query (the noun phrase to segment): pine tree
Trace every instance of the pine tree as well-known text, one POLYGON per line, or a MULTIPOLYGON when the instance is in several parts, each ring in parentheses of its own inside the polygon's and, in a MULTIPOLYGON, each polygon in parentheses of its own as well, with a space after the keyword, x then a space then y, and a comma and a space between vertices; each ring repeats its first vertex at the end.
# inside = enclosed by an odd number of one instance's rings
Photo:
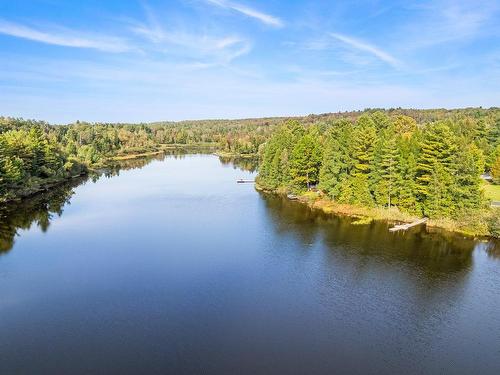
POLYGON ((493 180, 494 183, 496 184, 500 184, 500 156, 498 156, 495 160, 491 168, 491 173, 493 180))
POLYGON ((434 169, 438 166, 442 167, 445 172, 452 175, 455 169, 456 145, 456 139, 454 135, 447 124, 439 122, 427 126, 423 134, 423 138, 420 147, 420 155, 417 164, 417 190, 424 201, 430 195, 429 186, 433 175, 434 169))
POLYGON ((353 181, 353 176, 348 176, 341 181, 340 180, 339 187, 339 192, 338 197, 337 199, 339 203, 353 204, 354 202, 354 195, 353 188, 354 190, 353 181))
POLYGON ((353 152, 354 166, 353 175, 364 174, 369 174, 372 168, 372 163, 374 155, 374 148, 376 137, 376 131, 374 125, 359 125, 358 123, 353 135, 353 152))
POLYGON ((453 200, 454 181, 452 176, 442 164, 436 163, 432 170, 427 188, 428 190, 428 196, 424 203, 424 212, 427 216, 432 218, 441 217, 451 217, 455 211, 455 206, 453 200))
POLYGON ((383 157, 384 147, 386 140, 384 136, 384 132, 380 132, 380 136, 376 140, 374 148, 373 155, 372 167, 369 176, 369 183, 370 189, 375 197, 375 201, 380 205, 386 205, 386 185, 383 180, 382 175, 382 166, 381 166, 383 157))
POLYGON ((458 153, 458 157, 457 168, 455 177, 456 181, 455 194, 455 207, 463 209, 479 209, 483 201, 483 196, 481 188, 481 180, 480 176, 484 169, 484 158, 481 150, 473 144, 463 147, 463 152, 458 153))
POLYGON ((415 132, 417 128, 417 124, 415 120, 411 117, 403 115, 400 115, 395 118, 394 123, 394 127, 397 133, 401 135, 405 138, 409 138, 415 132))
POLYGON ((497 117, 490 128, 487 137, 490 144, 494 147, 498 146, 500 143, 500 116, 497 116, 497 117))
POLYGON ((345 169, 346 171, 346 166, 343 161, 341 147, 340 143, 336 137, 336 132, 330 131, 327 135, 327 139, 324 146, 323 160, 319 175, 319 188, 325 192, 330 198, 334 199, 339 195, 341 182, 346 176, 345 169))
POLYGON ((274 155, 270 168, 268 182, 270 188, 275 189, 279 187, 280 185, 281 175, 279 167, 280 161, 280 154, 278 149, 278 152, 275 152, 274 155))
POLYGON ((389 129, 381 135, 380 159, 377 164, 375 169, 378 180, 375 191, 376 191, 377 204, 386 205, 391 207, 396 193, 396 183, 398 175, 397 165, 398 163, 398 149, 395 135, 393 129, 389 129))
POLYGON ((372 207, 374 203, 371 193, 369 188, 368 175, 359 173, 352 178, 352 186, 353 184, 352 193, 352 201, 354 204, 358 204, 363 206, 372 207))
POLYGON ((391 119, 384 112, 380 111, 376 111, 370 116, 377 130, 382 130, 386 129, 391 126, 391 119))
POLYGON ((280 185, 287 187, 289 185, 290 181, 290 167, 289 160, 288 151, 285 147, 280 154, 279 163, 279 171, 281 176, 280 179, 280 185))
POLYGON ((308 188, 313 184, 317 184, 319 180, 319 171, 321 164, 322 156, 316 129, 312 129, 299 139, 292 152, 290 162, 290 172, 294 186, 301 188, 308 188))
POLYGON ((30 156, 30 163, 26 165, 29 166, 31 175, 36 176, 40 174, 42 166, 44 166, 45 162, 45 150, 47 146, 47 141, 45 135, 40 127, 32 127, 29 132, 26 141, 26 148, 30 156))
POLYGON ((8 157, 5 162, 3 167, 4 173, 4 177, 8 186, 9 187, 20 183, 24 176, 24 169, 23 160, 16 156, 12 157, 8 157))
POLYGON ((261 149, 259 167, 259 180, 261 184, 265 184, 269 176, 270 172, 271 163, 274 156, 274 151, 272 148, 272 139, 265 143, 261 149))
POLYGON ((398 169, 396 185, 397 193, 397 203, 398 207, 408 212, 414 213, 420 211, 420 209, 417 204, 416 193, 416 184, 415 180, 416 172, 416 162, 415 155, 411 150, 407 142, 401 143, 398 158, 398 169))
POLYGON ((5 174, 5 163, 7 159, 7 146, 3 137, 1 133, 0 136, 0 194, 1 194, 5 191, 6 187, 5 174))
POLYGON ((364 174, 359 174, 355 176, 349 176, 342 180, 339 186, 339 194, 338 201, 341 203, 353 204, 365 206, 369 207, 373 206, 374 201, 369 188, 368 180, 368 176, 364 174))
POLYGON ((290 182, 290 150, 295 146, 298 137, 302 137, 304 130, 302 126, 296 121, 288 121, 278 129, 265 145, 259 169, 259 183, 265 187, 271 189, 276 189, 279 187, 287 187, 290 182))

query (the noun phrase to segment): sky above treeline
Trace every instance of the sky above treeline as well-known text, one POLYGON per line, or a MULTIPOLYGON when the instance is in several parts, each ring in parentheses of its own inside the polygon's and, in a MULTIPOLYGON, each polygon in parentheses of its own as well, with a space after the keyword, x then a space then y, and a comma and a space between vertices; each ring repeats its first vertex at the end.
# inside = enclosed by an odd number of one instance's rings
POLYGON ((301 115, 363 109, 368 107, 447 108, 475 106, 500 106, 500 1, 483 0, 327 1, 272 0, 262 1, 238 0, 30 0, 16 1, 0 0, 0 115, 42 119, 57 123, 66 123, 78 120, 116 122, 301 115))

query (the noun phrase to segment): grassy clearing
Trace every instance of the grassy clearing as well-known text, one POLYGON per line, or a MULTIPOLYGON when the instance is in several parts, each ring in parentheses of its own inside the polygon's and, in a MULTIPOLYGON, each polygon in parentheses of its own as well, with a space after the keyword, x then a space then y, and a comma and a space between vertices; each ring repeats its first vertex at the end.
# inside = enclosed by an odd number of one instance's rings
POLYGON ((495 201, 500 201, 500 185, 495 185, 488 183, 484 183, 483 188, 483 190, 487 199, 495 201))
POLYGON ((152 151, 154 152, 149 152, 136 154, 132 154, 119 156, 112 157, 111 159, 117 161, 129 160, 132 159, 139 158, 143 157, 156 155, 161 153, 164 151, 152 151))
POLYGON ((299 200, 309 205, 314 208, 320 209, 326 213, 337 214, 356 217, 360 219, 359 224, 366 224, 370 222, 370 219, 392 221, 411 222, 417 219, 417 218, 409 214, 399 211, 396 207, 389 208, 374 208, 338 203, 326 198, 315 192, 308 192, 299 196, 299 200))

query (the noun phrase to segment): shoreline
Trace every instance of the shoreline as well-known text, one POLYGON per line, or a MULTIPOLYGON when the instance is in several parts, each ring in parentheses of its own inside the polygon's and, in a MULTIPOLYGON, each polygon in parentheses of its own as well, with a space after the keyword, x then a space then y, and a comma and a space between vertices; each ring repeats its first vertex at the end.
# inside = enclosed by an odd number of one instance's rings
POLYGON ((221 151, 218 151, 214 152, 214 155, 222 158, 231 158, 250 159, 256 159, 258 158, 258 154, 255 153, 251 154, 244 154, 234 153, 221 151))
MULTIPOLYGON (((375 208, 338 203, 324 196, 318 192, 307 192, 296 195, 288 195, 286 191, 281 189, 275 190, 265 188, 255 182, 255 189, 260 192, 267 194, 272 194, 280 196, 291 201, 295 201, 307 206, 312 209, 319 210, 328 215, 344 216, 358 219, 357 221, 353 221, 352 225, 360 225, 369 224, 373 221, 382 221, 396 224, 409 223, 423 218, 403 212, 395 207, 391 208, 375 208)), ((478 239, 499 239, 485 230, 472 229, 461 226, 457 220, 443 218, 441 219, 428 219, 426 223, 427 228, 437 229, 478 239)))
POLYGON ((17 202, 21 202, 44 192, 51 190, 71 181, 78 178, 83 178, 88 176, 90 169, 89 171, 83 172, 79 174, 73 175, 68 176, 62 179, 56 180, 52 180, 26 191, 19 193, 15 196, 0 199, 0 207, 11 204, 17 202))
MULTIPOLYGON (((113 162, 122 162, 137 159, 146 158, 152 156, 160 155, 172 150, 186 150, 190 151, 203 150, 207 150, 213 147, 214 145, 203 143, 198 144, 162 144, 158 150, 151 151, 110 156, 102 160, 97 164, 86 167, 86 171, 75 175, 70 175, 60 179, 44 181, 38 186, 25 190, 19 189, 14 196, 0 197, 0 207, 25 200, 29 199, 34 196, 57 187, 76 178, 87 176, 92 173, 100 173, 101 169, 107 167, 113 162)), ((237 154, 231 154, 218 151, 214 153, 219 157, 239 157, 251 159, 256 155, 249 156, 237 154)))
POLYGON ((154 151, 142 153, 134 154, 128 154, 117 156, 115 156, 105 160, 105 162, 112 161, 122 161, 134 159, 144 157, 152 156, 160 154, 164 152, 163 150, 158 150, 160 151, 154 151))

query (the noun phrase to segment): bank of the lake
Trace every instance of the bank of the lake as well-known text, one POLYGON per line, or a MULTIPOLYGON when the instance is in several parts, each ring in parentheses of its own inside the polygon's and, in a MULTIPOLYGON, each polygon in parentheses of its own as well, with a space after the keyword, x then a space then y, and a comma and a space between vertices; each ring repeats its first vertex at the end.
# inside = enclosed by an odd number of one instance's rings
POLYGON ((14 192, 4 195, 0 195, 0 206, 14 202, 30 198, 40 193, 57 188, 61 185, 66 183, 74 179, 87 175, 88 170, 82 170, 81 172, 73 174, 69 173, 63 176, 59 176, 45 179, 32 179, 21 186, 14 192))
MULTIPOLYGON (((284 189, 273 190, 267 189, 257 183, 255 185, 256 190, 271 194, 275 194, 290 198, 310 207, 321 211, 327 214, 350 216, 358 219, 352 224, 368 224, 373 220, 383 221, 391 223, 411 223, 423 218, 401 211, 396 207, 387 208, 379 207, 368 207, 339 203, 327 197, 321 191, 309 191, 296 194, 290 194, 284 189)), ((427 219, 426 226, 430 228, 435 228, 452 232, 472 237, 485 238, 489 237, 494 238, 500 238, 500 209, 494 208, 486 209, 477 211, 472 215, 469 213, 458 219, 442 218, 427 219)))
POLYGON ((215 155, 222 158, 232 158, 251 159, 258 160, 258 154, 256 153, 246 153, 230 152, 218 150, 213 154, 215 155))
MULTIPOLYGON (((91 163, 87 163, 75 160, 71 162, 76 168, 69 167, 65 172, 57 175, 46 178, 40 178, 36 177, 27 179, 14 190, 6 194, 0 194, 0 205, 22 200, 27 199, 35 195, 58 187, 76 178, 88 175, 99 174, 103 171, 112 167, 116 167, 115 163, 120 163, 126 161, 147 158, 165 154, 169 152, 205 153, 209 153, 216 149, 216 145, 212 143, 198 143, 194 144, 163 144, 150 150, 142 150, 126 149, 119 152, 107 155, 97 162, 91 163)), ((237 154, 232 156, 237 158, 237 154)))

